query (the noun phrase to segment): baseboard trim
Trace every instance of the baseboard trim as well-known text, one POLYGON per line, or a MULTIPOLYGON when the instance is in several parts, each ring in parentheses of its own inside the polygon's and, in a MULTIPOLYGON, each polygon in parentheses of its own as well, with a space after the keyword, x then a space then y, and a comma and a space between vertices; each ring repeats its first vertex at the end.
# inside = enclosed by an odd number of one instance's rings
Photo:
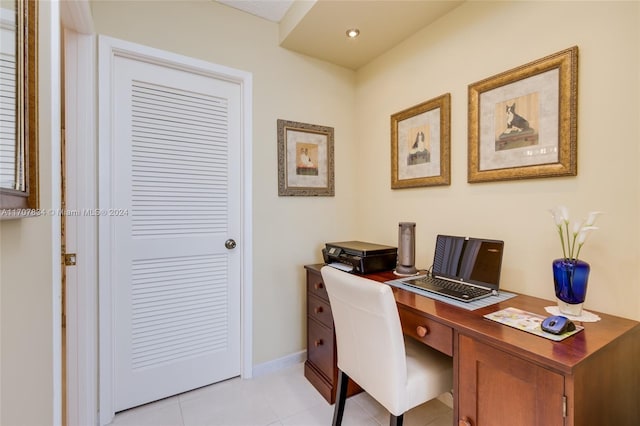
POLYGON ((307 357, 307 350, 303 350, 277 359, 275 359, 264 363, 258 364, 253 366, 253 376, 256 377, 270 373, 272 373, 305 361, 307 357))

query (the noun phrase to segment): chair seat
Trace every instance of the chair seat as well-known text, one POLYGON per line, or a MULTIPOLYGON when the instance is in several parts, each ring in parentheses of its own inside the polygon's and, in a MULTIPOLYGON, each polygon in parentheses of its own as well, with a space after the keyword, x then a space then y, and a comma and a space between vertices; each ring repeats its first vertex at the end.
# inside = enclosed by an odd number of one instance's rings
POLYGON ((407 363, 407 383, 405 396, 398 407, 386 407, 393 415, 399 415, 452 389, 453 366, 450 357, 426 346, 422 343, 416 341, 409 337, 405 337, 405 347, 407 363))

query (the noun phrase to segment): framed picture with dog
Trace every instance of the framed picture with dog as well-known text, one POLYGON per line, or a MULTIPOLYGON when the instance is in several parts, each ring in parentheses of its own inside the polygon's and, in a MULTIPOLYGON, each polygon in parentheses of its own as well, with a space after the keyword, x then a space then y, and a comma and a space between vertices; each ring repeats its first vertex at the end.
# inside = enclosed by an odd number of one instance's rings
POLYGON ((330 127, 279 119, 277 119, 278 151, 278 196, 334 196, 334 129, 330 127))
POLYGON ((427 186, 450 185, 450 93, 443 95, 391 115, 391 188, 395 189, 427 186))
POLYGON ((469 108, 468 127, 468 182, 477 182, 577 175, 577 101, 578 46, 565 50, 472 84, 468 88, 469 108))

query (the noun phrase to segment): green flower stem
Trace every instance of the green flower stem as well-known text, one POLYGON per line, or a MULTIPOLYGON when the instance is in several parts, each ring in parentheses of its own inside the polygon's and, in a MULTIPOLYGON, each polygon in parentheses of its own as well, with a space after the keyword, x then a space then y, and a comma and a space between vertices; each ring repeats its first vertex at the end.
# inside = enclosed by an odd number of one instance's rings
MULTIPOLYGON (((572 255, 572 247, 570 241, 569 222, 567 221, 565 221, 565 228, 567 239, 567 248, 569 252, 569 256, 571 259, 572 255)), ((564 249, 563 247, 563 251, 564 253, 564 249)), ((566 254, 565 252, 565 256, 566 258, 566 254)))
MULTIPOLYGON (((577 239, 577 235, 579 234, 574 234, 571 245, 571 250, 570 255, 572 259, 574 259, 574 256, 573 256, 575 248, 575 244, 577 239)), ((577 258, 577 254, 576 256, 575 258, 577 258)))
POLYGON ((567 258, 565 246, 563 233, 561 225, 558 225, 558 232, 560 237, 563 254, 564 258, 567 258))

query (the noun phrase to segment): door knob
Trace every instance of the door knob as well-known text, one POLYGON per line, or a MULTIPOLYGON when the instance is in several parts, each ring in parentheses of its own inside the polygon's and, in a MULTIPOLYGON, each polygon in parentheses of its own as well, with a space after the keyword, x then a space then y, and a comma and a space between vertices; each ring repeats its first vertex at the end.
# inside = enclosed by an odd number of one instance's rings
POLYGON ((236 241, 232 239, 229 239, 225 241, 225 247, 230 250, 235 248, 236 246, 236 241))

